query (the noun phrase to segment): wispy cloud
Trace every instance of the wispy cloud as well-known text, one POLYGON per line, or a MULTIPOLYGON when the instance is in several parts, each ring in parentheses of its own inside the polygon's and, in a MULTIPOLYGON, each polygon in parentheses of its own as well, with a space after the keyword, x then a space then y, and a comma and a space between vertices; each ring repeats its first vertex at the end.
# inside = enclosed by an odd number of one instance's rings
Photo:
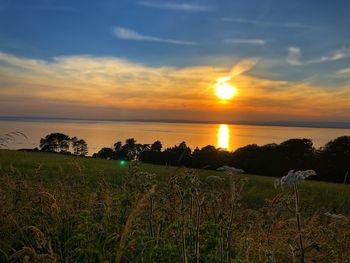
POLYGON ((157 2, 145 1, 141 1, 137 3, 142 6, 154 8, 163 9, 192 12, 208 12, 213 11, 213 8, 209 6, 196 4, 184 2, 180 3, 170 2, 157 2))
POLYGON ((221 20, 225 22, 230 22, 244 24, 248 24, 257 26, 272 27, 276 27, 295 28, 313 28, 313 26, 303 24, 299 23, 276 23, 260 20, 250 20, 242 18, 235 18, 225 17, 221 19, 221 20))
POLYGON ((259 62, 259 59, 255 58, 248 58, 241 61, 232 67, 230 74, 231 77, 235 77, 241 75, 250 70, 259 62))
POLYGON ((157 42, 173 44, 186 45, 197 45, 198 43, 196 42, 180 40, 166 38, 162 38, 153 36, 144 35, 135 31, 134 30, 122 27, 114 27, 113 30, 113 35, 120 39, 127 40, 144 41, 157 42))
POLYGON ((288 55, 286 60, 289 64, 294 65, 302 65, 303 63, 301 61, 301 49, 297 47, 289 47, 288 50, 288 55))
POLYGON ((48 61, 37 59, 22 58, 9 54, 0 52, 0 112, 4 115, 8 114, 25 115, 40 115, 44 112, 49 116, 87 116, 97 118, 138 118, 204 120, 222 120, 223 116, 228 120, 232 120, 232 111, 238 119, 242 118, 258 120, 267 118, 271 120, 286 119, 333 119, 350 120, 350 83, 327 89, 323 89, 308 82, 299 83, 281 80, 269 80, 257 77, 246 73, 257 63, 258 59, 246 59, 238 62, 231 69, 219 66, 171 67, 153 67, 128 61, 117 57, 99 57, 83 55, 57 57, 48 61), (230 82, 238 88, 238 94, 233 102, 220 106, 214 95, 213 85, 217 79, 224 76, 231 78, 230 82))
POLYGON ((250 44, 259 45, 263 45, 267 42, 265 40, 261 39, 249 39, 233 38, 229 38, 231 39, 226 39, 225 38, 224 43, 229 44, 250 44))
POLYGON ((349 75, 350 77, 350 68, 346 68, 344 69, 339 70, 335 73, 338 75, 349 75))
POLYGON ((331 53, 330 55, 321 57, 321 58, 314 61, 314 63, 329 61, 334 61, 343 59, 350 58, 350 49, 348 48, 341 48, 331 53))
POLYGON ((288 55, 286 60, 289 64, 294 65, 298 65, 296 66, 315 64, 324 62, 335 61, 350 58, 350 49, 348 48, 342 48, 334 51, 329 54, 330 55, 323 56, 319 58, 308 60, 302 60, 302 52, 300 48, 296 47, 289 47, 288 50, 288 55))

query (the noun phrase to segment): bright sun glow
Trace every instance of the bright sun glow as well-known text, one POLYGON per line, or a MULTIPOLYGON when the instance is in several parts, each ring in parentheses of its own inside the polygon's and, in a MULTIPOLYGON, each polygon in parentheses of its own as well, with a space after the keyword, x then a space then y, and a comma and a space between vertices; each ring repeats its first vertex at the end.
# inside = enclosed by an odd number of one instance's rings
POLYGON ((215 85, 216 88, 215 92, 216 96, 222 100, 228 100, 234 97, 236 93, 236 88, 225 82, 220 82, 215 85))

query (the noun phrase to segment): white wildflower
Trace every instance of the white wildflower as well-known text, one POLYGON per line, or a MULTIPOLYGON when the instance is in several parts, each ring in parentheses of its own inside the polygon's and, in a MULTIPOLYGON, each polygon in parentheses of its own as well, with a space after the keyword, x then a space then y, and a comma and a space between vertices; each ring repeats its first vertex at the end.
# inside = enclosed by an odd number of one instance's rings
POLYGON ((218 168, 217 170, 220 171, 225 171, 231 173, 244 173, 244 170, 233 167, 232 167, 225 165, 223 166, 218 168))
POLYGON ((332 214, 328 212, 327 211, 324 215, 333 219, 342 219, 342 220, 347 218, 343 215, 341 214, 332 214))
POLYGON ((302 182, 307 178, 313 175, 316 175, 316 172, 314 170, 310 170, 300 171, 290 170, 286 176, 284 176, 280 179, 275 180, 275 184, 274 182, 275 187, 279 186, 280 185, 282 187, 286 185, 290 187, 294 185, 299 184, 302 182))

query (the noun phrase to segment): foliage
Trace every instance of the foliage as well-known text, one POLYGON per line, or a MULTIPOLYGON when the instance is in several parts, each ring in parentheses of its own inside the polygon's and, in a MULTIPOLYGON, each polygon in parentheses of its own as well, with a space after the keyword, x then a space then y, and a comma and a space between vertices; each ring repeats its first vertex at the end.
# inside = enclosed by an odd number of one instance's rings
MULTIPOLYGON (((146 163, 177 166, 185 166, 191 168, 209 169, 214 170, 225 165, 232 166, 236 168, 241 169, 249 173, 276 177, 286 173, 292 169, 302 170, 311 169, 317 171, 317 176, 312 179, 342 183, 348 183, 350 180, 350 136, 343 136, 329 142, 323 147, 317 150, 310 139, 291 139, 278 144, 269 144, 261 146, 255 145, 248 145, 231 152, 209 145, 202 148, 196 148, 193 152, 183 141, 178 145, 167 148, 162 151, 162 144, 159 140, 151 144, 140 144, 133 138, 126 139, 124 144, 120 141, 116 142, 113 149, 105 147, 93 155, 93 157, 105 159, 124 160, 139 160, 146 163)), ((88 148, 87 144, 83 139, 73 138, 61 133, 52 133, 40 140, 40 147, 42 151, 68 153, 70 144, 75 155, 85 156, 88 152, 88 148)), ((11 133, 0 139, 0 147, 4 147, 6 142, 13 139, 22 133, 11 133)))
POLYGON ((67 152, 69 148, 70 137, 64 134, 60 133, 50 133, 52 134, 48 134, 44 139, 43 137, 40 141, 40 147, 42 151, 55 152, 67 152))
POLYGON ((317 176, 312 179, 336 182, 346 182, 347 175, 350 170, 350 137, 344 136, 336 139, 326 144, 326 146, 318 150, 315 149, 310 139, 291 139, 278 144, 269 144, 261 146, 255 145, 248 145, 231 152, 209 145, 202 148, 196 148, 193 152, 183 141, 178 145, 161 150, 162 146, 161 142, 157 141, 152 144, 138 144, 134 138, 127 139, 124 145, 119 141, 114 144, 114 151, 104 148, 98 153, 93 156, 95 157, 122 160, 139 160, 146 163, 179 166, 185 166, 191 168, 209 169, 214 170, 225 165, 232 166, 243 170, 249 173, 277 177, 288 172, 291 169, 303 170, 312 169, 317 171, 317 176))
MULTIPOLYGON (((0 228, 0 261, 21 262, 282 262, 301 261, 301 256, 295 218, 295 195, 293 189, 275 190, 271 179, 251 176, 245 176, 207 171, 144 165, 137 162, 129 162, 127 167, 120 167, 116 162, 47 154, 0 151, 0 228), (262 198, 263 205, 253 208, 246 198, 256 188, 269 191, 272 195, 268 198, 254 197, 257 203, 262 198), (50 176, 50 172, 58 171, 57 175, 50 176)), ((322 187, 322 183, 306 182, 298 187, 302 220, 300 221, 305 261, 326 262, 345 262, 349 257, 350 236, 349 215, 340 209, 336 214, 326 207, 326 203, 323 199, 318 208, 313 207, 313 192, 322 187)), ((334 192, 338 193, 344 190, 341 199, 347 200, 348 186, 327 184, 325 189, 337 188, 334 192)), ((325 198, 317 193, 317 199, 325 198)), ((282 182, 291 182, 285 178, 282 182)), ((326 200, 333 203, 337 200, 326 200)))
POLYGON ((324 148, 321 149, 318 153, 318 172, 320 173, 319 178, 323 178, 329 181, 342 182, 346 183, 346 178, 350 171, 350 136, 343 136, 327 143, 324 148))
POLYGON ((54 152, 70 154, 68 151, 71 146, 74 155, 82 156, 86 156, 88 152, 88 146, 85 140, 74 137, 70 138, 68 135, 60 133, 51 133, 46 136, 46 137, 41 139, 40 142, 40 147, 41 151, 48 152, 54 152))
POLYGON ((78 139, 77 137, 73 137, 72 139, 71 137, 71 142, 73 150, 73 153, 76 155, 82 156, 86 156, 88 152, 88 146, 84 139, 78 139))

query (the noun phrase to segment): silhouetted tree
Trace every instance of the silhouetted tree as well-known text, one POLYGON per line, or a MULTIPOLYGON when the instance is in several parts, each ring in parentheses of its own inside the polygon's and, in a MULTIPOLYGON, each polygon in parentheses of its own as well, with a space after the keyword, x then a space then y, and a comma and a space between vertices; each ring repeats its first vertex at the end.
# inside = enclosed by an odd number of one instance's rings
POLYGON ((78 139, 77 137, 73 137, 71 140, 73 151, 74 154, 77 155, 82 156, 86 156, 88 152, 88 146, 84 139, 78 139))
POLYGON ((230 156, 231 156, 229 152, 221 149, 218 149, 211 145, 207 145, 201 149, 196 148, 193 152, 192 155, 192 159, 191 166, 195 168, 216 169, 224 165, 229 165, 230 163, 230 156))
POLYGON ((278 153, 281 157, 281 170, 282 168, 281 174, 284 174, 293 169, 296 170, 305 170, 314 168, 315 158, 315 151, 312 140, 308 139, 291 139, 286 141, 285 141, 280 144, 278 153))
POLYGON ((259 146, 255 144, 251 144, 244 147, 238 148, 232 155, 232 160, 231 165, 237 168, 238 168, 242 169, 248 173, 258 173, 259 168, 257 166, 258 161, 260 152, 260 148, 259 146))
POLYGON ((343 182, 346 174, 350 172, 350 136, 343 136, 335 139, 327 143, 324 148, 319 151, 318 160, 318 165, 317 169, 319 179, 324 179, 328 181, 339 182, 343 182))
POLYGON ((104 158, 125 159, 129 160, 136 157, 143 162, 157 164, 182 165, 195 168, 216 169, 224 165, 228 165, 237 168, 242 169, 248 173, 270 176, 281 176, 286 174, 291 169, 297 170, 316 169, 318 174, 314 179, 343 182, 346 173, 350 172, 350 137, 344 136, 336 139, 328 143, 321 149, 316 151, 310 139, 291 139, 278 144, 273 143, 261 146, 253 144, 238 149, 234 152, 229 152, 210 145, 206 146, 201 149, 197 148, 192 152, 184 141, 179 144, 161 151, 162 145, 160 141, 156 141, 152 144, 137 144, 134 138, 126 140, 125 145, 121 145, 121 141, 115 144, 115 151, 109 148, 104 148, 98 153, 93 155, 104 158))
POLYGON ((151 146, 150 150, 153 152, 161 152, 162 148, 162 144, 161 142, 157 140, 157 141, 154 142, 151 146))
POLYGON ((186 142, 182 141, 178 146, 170 147, 172 148, 167 148, 164 152, 164 160, 165 158, 167 164, 174 165, 189 165, 191 162, 191 150, 188 146, 187 148, 186 142))
POLYGON ((314 168, 315 150, 313 147, 312 141, 308 139, 291 139, 279 144, 269 144, 261 146, 253 145, 249 145, 236 150, 233 154, 231 160, 234 167, 242 169, 249 173, 260 174, 270 176, 280 176, 287 173, 288 171, 293 169, 300 170, 310 169, 314 168))
POLYGON ((150 144, 136 144, 136 154, 138 155, 143 152, 148 151, 150 151, 150 146, 151 148, 150 144))
POLYGON ((131 160, 135 158, 137 154, 136 140, 133 138, 128 138, 130 139, 126 139, 125 143, 122 148, 122 151, 124 151, 126 156, 128 160, 131 160))
POLYGON ((116 152, 120 152, 122 149, 122 143, 123 142, 119 141, 115 143, 114 146, 114 151, 116 152))
POLYGON ((114 155, 114 152, 112 148, 105 147, 101 149, 98 153, 93 155, 93 157, 95 157, 105 159, 112 159, 114 155))
POLYGON ((156 141, 151 145, 145 145, 142 150, 139 154, 139 160, 143 162, 151 163, 156 164, 164 164, 166 163, 163 157, 163 153, 161 152, 162 146, 161 142, 160 141, 156 141))
POLYGON ((60 133, 52 133, 43 138, 40 141, 40 148, 42 151, 61 152, 67 152, 69 148, 70 138, 70 137, 64 134, 60 133))

